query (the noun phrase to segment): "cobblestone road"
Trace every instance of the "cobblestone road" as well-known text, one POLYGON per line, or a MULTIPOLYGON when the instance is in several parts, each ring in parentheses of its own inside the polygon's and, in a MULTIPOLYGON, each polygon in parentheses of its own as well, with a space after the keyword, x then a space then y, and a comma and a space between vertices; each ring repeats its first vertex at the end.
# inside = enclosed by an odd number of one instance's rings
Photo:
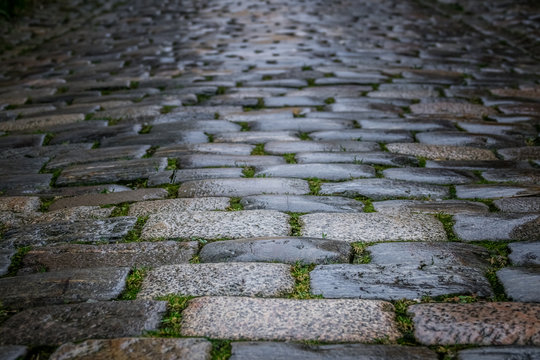
POLYGON ((533 1, 334 0, 104 1, 63 0, 38 10, 15 25, 2 24, 0 80, 0 358, 107 359, 536 359, 540 358, 540 9, 533 1))

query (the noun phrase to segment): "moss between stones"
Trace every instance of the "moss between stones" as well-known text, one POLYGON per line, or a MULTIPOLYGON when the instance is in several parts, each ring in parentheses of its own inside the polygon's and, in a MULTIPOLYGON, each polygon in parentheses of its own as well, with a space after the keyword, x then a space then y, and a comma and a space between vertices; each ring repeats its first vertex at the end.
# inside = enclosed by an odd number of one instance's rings
POLYGON ((414 336, 414 324, 411 317, 408 313, 408 307, 417 303, 416 301, 403 299, 402 300, 392 301, 395 309, 395 318, 399 331, 404 335, 396 341, 401 345, 418 345, 418 344, 414 336))
POLYGON ((259 155, 259 156, 263 155, 267 155, 269 154, 265 152, 264 147, 266 145, 262 144, 257 144, 252 150, 250 155, 255 155, 255 156, 259 155))
POLYGON ((309 178, 308 181, 310 191, 309 195, 319 195, 320 190, 321 186, 322 180, 318 178, 309 178))
POLYGON ((152 331, 147 334, 155 337, 181 337, 180 331, 182 316, 182 311, 187 307, 189 300, 195 297, 189 296, 172 295, 168 295, 163 297, 159 297, 157 300, 168 301, 168 307, 167 312, 162 321, 162 325, 160 329, 156 331, 152 331))
POLYGON ((289 224, 291 228, 290 232, 290 236, 301 236, 301 225, 299 219, 300 216, 306 214, 304 213, 292 212, 288 212, 286 213, 290 216, 289 220, 289 224))
POLYGON ((452 215, 441 212, 436 214, 435 215, 435 216, 442 224, 447 235, 448 241, 456 242, 460 241, 456 235, 453 230, 453 225, 454 227, 455 222, 453 219, 452 215))
POLYGON ((283 157, 288 164, 295 164, 297 163, 295 158, 295 154, 293 153, 285 153, 287 154, 283 154, 283 157))
POLYGON ((234 197, 230 198, 230 204, 227 208, 226 210, 229 211, 240 211, 244 209, 244 207, 241 203, 241 198, 239 197, 234 197))
POLYGON ((351 243, 351 246, 353 250, 353 264, 367 264, 371 262, 371 256, 368 250, 366 248, 376 243, 366 242, 354 242, 356 243, 351 243))
POLYGON ((509 241, 477 241, 470 243, 476 245, 481 246, 487 249, 490 255, 490 266, 486 272, 485 275, 492 287, 494 294, 493 301, 509 301, 509 300, 505 293, 504 288, 496 276, 496 272, 502 268, 507 266, 509 261, 508 259, 509 249, 508 247, 509 241))
POLYGON ((142 231, 142 230, 145 224, 148 219, 148 215, 143 217, 138 217, 135 226, 126 234, 122 240, 122 242, 139 242, 143 240, 140 238, 142 231))
POLYGON ((211 344, 212 342, 211 359, 214 360, 226 360, 230 358, 231 356, 232 347, 231 345, 231 341, 227 340, 220 340, 210 339, 211 344))
POLYGON ((31 250, 31 246, 24 246, 26 247, 22 247, 18 248, 16 253, 12 256, 11 263, 8 268, 8 270, 7 274, 6 274, 1 277, 7 277, 16 276, 19 269, 21 269, 23 264, 23 259, 26 254, 31 250))

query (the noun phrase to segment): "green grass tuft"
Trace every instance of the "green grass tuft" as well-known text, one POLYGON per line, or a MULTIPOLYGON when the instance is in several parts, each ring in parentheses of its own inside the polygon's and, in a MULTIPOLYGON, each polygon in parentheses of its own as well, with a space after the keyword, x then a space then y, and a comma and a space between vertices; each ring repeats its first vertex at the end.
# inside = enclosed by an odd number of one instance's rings
POLYGON ((110 216, 112 217, 127 216, 129 211, 129 207, 130 207, 129 203, 123 203, 116 205, 112 212, 110 216))
POLYGON ((126 234, 122 240, 124 242, 139 242, 143 240, 140 238, 142 231, 142 230, 145 224, 148 219, 148 215, 143 217, 138 217, 135 225, 132 230, 131 230, 126 234))
POLYGON ((323 297, 320 295, 314 295, 311 293, 310 282, 310 272, 315 268, 316 264, 307 264, 307 265, 297 262, 292 266, 291 274, 295 280, 295 284, 293 292, 289 294, 288 298, 297 299, 319 299, 323 297))
POLYGON ((174 170, 178 169, 178 162, 176 158, 168 158, 167 161, 167 165, 166 170, 174 170))
POLYGON ((508 241, 476 241, 470 243, 476 245, 481 246, 487 249, 490 255, 489 262, 490 262, 490 266, 486 272, 486 277, 490 283, 494 292, 493 301, 509 301, 508 297, 507 297, 503 286, 498 279, 496 275, 497 271, 505 267, 509 264, 508 256, 509 254, 508 241))
POLYGON ((253 178, 255 174, 255 167, 245 166, 242 171, 244 177, 249 178, 253 178))
POLYGON ((454 232, 453 227, 455 223, 453 219, 452 215, 441 212, 436 214, 435 215, 435 216, 442 224, 447 235, 448 241, 455 242, 459 241, 459 239, 454 232))
POLYGON ((353 252, 353 263, 356 264, 369 264, 371 261, 371 256, 368 250, 367 249, 368 247, 374 244, 375 243, 367 242, 353 242, 355 243, 351 243, 351 245, 353 252))
POLYGON ((264 151, 265 144, 260 143, 262 144, 257 144, 252 150, 250 155, 269 155, 264 151))
POLYGON ((300 216, 306 214, 304 213, 290 212, 286 213, 290 216, 289 220, 289 224, 291 228, 290 232, 290 236, 301 236, 301 225, 299 219, 300 216))
POLYGON ((135 268, 131 270, 126 280, 126 288, 118 298, 118 300, 135 300, 138 294, 141 289, 142 283, 149 269, 144 267, 139 268, 135 268))
POLYGON ((283 154, 283 157, 288 164, 295 164, 297 163, 295 158, 295 154, 293 153, 285 153, 287 154, 283 154))
POLYGON ((10 265, 9 265, 7 273, 5 276, 7 277, 16 276, 18 271, 22 268, 23 264, 23 259, 26 254, 31 250, 31 246, 24 246, 26 247, 22 247, 18 248, 16 253, 12 256, 10 265))
POLYGON ((244 131, 249 131, 250 129, 249 123, 247 122, 237 122, 237 124, 241 126, 241 130, 239 131, 246 132, 244 131))
POLYGON ((401 345, 418 345, 414 336, 414 324, 411 317, 407 313, 409 306, 417 303, 411 300, 402 299, 393 302, 395 310, 396 317, 396 321, 398 328, 402 334, 401 338, 397 340, 397 343, 401 345))
POLYGON ((230 200, 230 204, 228 208, 227 207, 227 211, 240 211, 244 209, 244 207, 241 203, 241 198, 239 197, 231 197, 230 200))
POLYGON ((335 98, 331 97, 327 98, 324 101, 325 103, 329 105, 335 103, 335 98))
POLYGON ((320 190, 321 186, 322 180, 318 178, 310 178, 309 177, 308 182, 310 188, 310 192, 309 195, 319 195, 320 190))
POLYGON ((231 345, 231 341, 227 340, 217 340, 213 339, 209 341, 212 343, 211 358, 211 360, 226 360, 230 358, 231 356, 232 347, 231 345))
POLYGON ((164 317, 162 321, 162 325, 159 330, 154 332, 150 332, 149 335, 159 337, 181 337, 180 331, 181 325, 182 316, 182 312, 188 305, 189 300, 193 299, 193 297, 189 296, 171 295, 166 296, 158 298, 158 300, 163 300, 168 302, 168 308, 167 313, 164 317))

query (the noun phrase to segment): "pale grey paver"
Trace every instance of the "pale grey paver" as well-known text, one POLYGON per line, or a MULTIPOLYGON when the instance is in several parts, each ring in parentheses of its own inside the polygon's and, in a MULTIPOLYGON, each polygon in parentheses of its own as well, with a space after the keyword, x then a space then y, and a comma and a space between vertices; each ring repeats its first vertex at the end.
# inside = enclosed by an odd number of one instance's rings
POLYGON ((137 218, 133 217, 117 217, 109 219, 93 220, 69 221, 46 223, 40 223, 27 226, 23 228, 10 230, 5 233, 3 242, 4 246, 14 247, 27 246, 41 246, 56 243, 82 241, 86 242, 117 241, 127 234, 135 225, 137 218))
POLYGON ((540 268, 536 267, 508 267, 497 271, 497 277, 504 287, 506 293, 513 301, 530 302, 540 303, 540 268))
POLYGON ((295 134, 295 132, 289 131, 249 131, 247 132, 226 132, 217 134, 214 138, 214 142, 237 143, 257 144, 261 143, 265 143, 271 141, 294 141, 299 139, 295 134))
POLYGON ((505 159, 515 160, 536 159, 540 159, 540 146, 528 146, 526 147, 512 148, 498 149, 497 152, 505 159))
POLYGON ((504 169, 530 168, 529 164, 525 162, 516 161, 500 160, 427 160, 425 166, 427 168, 441 168, 461 170, 477 170, 504 169))
POLYGON ((331 265, 319 265, 310 273, 311 279, 311 288, 313 293, 328 298, 353 298, 390 300, 409 299, 419 299, 425 296, 437 296, 449 294, 475 294, 482 297, 491 297, 493 293, 489 283, 481 271, 467 267, 446 265, 442 266, 434 265, 427 265, 423 266, 395 264, 391 265, 367 264, 358 265, 352 264, 333 264, 331 265))
POLYGON ((366 249, 370 252, 371 263, 381 265, 415 265, 419 268, 431 265, 436 265, 441 267, 450 266, 468 267, 486 270, 489 265, 489 252, 484 248, 479 246, 454 242, 397 242, 393 243, 381 243, 370 246, 366 249))
POLYGON ((540 266, 540 242, 535 241, 533 242, 516 242, 508 244, 510 251, 509 258, 513 265, 520 266, 540 266))
POLYGON ((329 180, 344 180, 354 178, 366 178, 375 177, 375 171, 373 167, 367 165, 345 164, 320 164, 312 163, 310 164, 289 164, 269 166, 262 166, 258 167, 255 176, 284 177, 287 178, 317 178, 329 180))
POLYGON ((165 189, 159 188, 142 188, 137 190, 116 192, 101 194, 87 194, 71 197, 59 199, 49 206, 49 210, 55 210, 83 206, 94 206, 114 204, 118 204, 126 202, 144 201, 149 200, 161 199, 167 197, 168 193, 165 189))
POLYGON ((166 310, 167 303, 163 301, 116 301, 83 303, 64 305, 52 305, 28 309, 16 314, 3 323, 0 329, 0 344, 58 345, 70 341, 79 341, 92 338, 115 338, 129 336, 139 336, 148 331, 157 329, 166 310))
POLYGON ((363 152, 361 151, 370 152, 380 150, 380 146, 376 142, 356 141, 346 141, 321 142, 315 141, 274 141, 266 143, 264 149, 267 153, 274 154, 296 153, 303 152, 332 152, 330 151, 339 152, 345 151, 354 152, 363 152))
POLYGON ((335 196, 286 195, 256 195, 245 197, 240 201, 245 210, 252 210, 259 209, 274 210, 286 212, 298 212, 302 213, 315 212, 362 212, 364 208, 364 204, 358 200, 335 196))
POLYGON ((411 110, 414 114, 428 114, 432 115, 443 114, 450 114, 458 116, 481 118, 483 116, 491 115, 496 113, 494 109, 480 105, 466 103, 442 102, 427 104, 414 104, 410 106, 411 110))
POLYGON ((298 179, 274 178, 250 178, 236 179, 215 179, 188 181, 182 184, 178 191, 178 197, 222 196, 237 197, 262 194, 301 195, 309 193, 309 186, 307 181, 298 179))
POLYGON ((433 360, 437 359, 437 354, 431 350, 423 347, 409 347, 394 345, 341 344, 321 345, 311 345, 281 342, 233 342, 231 360, 257 360, 270 359, 275 360, 298 359, 327 360, 381 360, 385 359, 408 360, 433 360))
POLYGON ((408 155, 420 156, 428 159, 437 160, 457 160, 461 161, 472 160, 495 160, 497 159, 494 153, 490 150, 464 146, 439 145, 435 144, 407 143, 393 143, 385 145, 390 152, 408 155))
POLYGON ((387 338, 391 341, 400 336, 394 321, 393 307, 388 302, 368 300, 319 300, 268 299, 239 297, 204 297, 191 300, 183 315, 180 333, 185 336, 205 336, 218 339, 247 340, 312 340, 330 342, 370 342, 382 338, 387 338), (232 318, 229 314, 236 314, 232 318))
POLYGON ((388 130, 366 129, 348 129, 344 130, 320 131, 311 133, 309 136, 315 140, 327 141, 336 140, 359 140, 364 141, 387 142, 412 142, 413 139, 409 131, 403 130, 388 130))
MULTIPOLYGON (((174 171, 172 178, 171 183, 176 184, 196 180, 214 179, 227 178, 237 178, 243 176, 243 168, 201 168, 199 169, 182 169, 174 171)), ((149 182, 150 180, 153 178, 149 178, 149 182)))
POLYGON ((82 360, 103 359, 107 358, 112 359, 120 356, 124 356, 134 360, 154 359, 171 360, 206 360, 210 358, 210 353, 213 345, 206 339, 186 338, 182 339, 164 338, 130 338, 87 340, 78 344, 70 343, 64 344, 53 353, 50 358, 52 360, 68 360, 73 359, 82 360))
POLYGON ((510 359, 515 360, 530 360, 540 358, 540 347, 528 346, 496 346, 492 347, 483 347, 472 349, 466 349, 458 352, 458 360, 506 360, 510 359))
POLYGON ((347 244, 339 241, 315 238, 293 237, 276 237, 272 238, 263 238, 232 240, 212 242, 204 246, 199 255, 201 262, 209 262, 213 263, 224 262, 277 262, 293 264, 297 262, 308 264, 334 263, 349 262, 351 255, 351 247, 347 244))
POLYGON ((167 165, 167 158, 150 158, 148 159, 122 160, 111 162, 103 162, 78 165, 74 165, 64 169, 56 181, 56 185, 68 185, 80 183, 101 183, 121 181, 131 181, 143 178, 147 178, 154 173, 164 170, 167 165))
POLYGON ((246 211, 226 212, 207 211, 163 213, 151 215, 144 227, 141 235, 142 239, 162 238, 192 238, 192 237, 209 239, 262 237, 269 236, 288 236, 290 229, 288 222, 289 218, 287 214, 269 210, 250 210, 246 211))
POLYGON ((511 182, 521 184, 529 184, 536 185, 540 184, 540 170, 536 169, 495 169, 491 170, 483 171, 481 175, 485 179, 489 181, 498 182, 511 182))
POLYGON ((125 287, 125 281, 129 272, 129 268, 115 267, 117 268, 71 269, 41 273, 0 279, 0 300, 5 307, 19 309, 38 306, 68 303, 73 302, 83 302, 89 300, 110 300, 119 296, 125 287))
POLYGON ((18 273, 28 273, 37 272, 44 268, 50 271, 78 268, 121 267, 148 267, 189 262, 198 251, 198 246, 196 242, 160 241, 162 242, 137 242, 99 245, 81 244, 73 244, 41 247, 30 250, 23 258, 22 267, 18 273))
POLYGON ((0 179, 0 189, 4 194, 13 195, 23 195, 36 194, 48 190, 50 187, 50 183, 53 177, 53 174, 25 174, 23 175, 3 175, 0 179))
POLYGON ((460 170, 441 169, 433 168, 391 168, 383 171, 382 173, 384 177, 389 179, 436 184, 465 184, 474 182, 479 179, 471 172, 460 170))
POLYGON ((398 155, 382 152, 317 152, 297 153, 295 157, 298 163, 343 163, 366 164, 372 164, 394 166, 416 165, 419 161, 415 158, 410 156, 398 155))
POLYGON ((291 266, 283 264, 257 263, 206 263, 204 264, 185 264, 161 266, 149 271, 143 282, 137 298, 144 299, 156 298, 170 294, 177 294, 191 296, 240 296, 275 297, 286 294, 292 291, 294 287, 294 280, 290 274, 291 266))
POLYGON ((0 346, 0 360, 15 360, 23 358, 26 356, 28 349, 27 347, 18 345, 7 345, 5 346, 0 346))
POLYGON ((423 184, 399 180, 383 179, 375 178, 377 179, 364 179, 354 180, 337 183, 322 183, 320 190, 320 194, 328 195, 335 194, 350 196, 365 196, 373 199, 377 199, 381 200, 393 197, 426 198, 439 199, 446 198, 449 194, 448 188, 439 185, 423 184))
POLYGON ((49 211, 45 213, 37 213, 35 217, 30 220, 31 223, 36 223, 60 221, 74 221, 94 219, 104 219, 110 217, 114 209, 113 207, 105 208, 98 206, 77 206, 75 207, 64 208, 57 210, 49 211))
POLYGON ((146 145, 130 145, 132 146, 110 147, 86 150, 87 151, 76 150, 64 153, 56 157, 47 163, 46 168, 50 170, 61 168, 71 165, 76 164, 96 162, 105 161, 122 160, 140 158, 145 155, 150 146, 146 145))
POLYGON ((385 213, 391 213, 407 211, 423 213, 430 213, 434 214, 443 213, 449 214, 468 213, 485 213, 489 211, 488 206, 483 203, 479 202, 456 200, 437 200, 433 201, 411 200, 387 200, 373 202, 374 209, 378 212, 385 213))
POLYGON ((536 214, 502 214, 470 214, 464 215, 459 214, 454 216, 455 223, 453 227, 454 231, 458 237, 464 241, 471 241, 488 240, 492 241, 505 240, 540 240, 540 215, 536 214))
POLYGON ((178 156, 179 165, 181 169, 188 169, 209 167, 216 166, 230 166, 234 167, 255 166, 263 166, 285 164, 283 157, 277 156, 257 156, 235 155, 205 154, 194 154, 190 155, 178 156))
POLYGON ((6 196, 4 197, 0 197, 0 211, 10 211, 20 213, 27 213, 34 212, 38 210, 41 204, 39 197, 33 196, 14 196, 12 197, 6 196))
POLYGON ((6 159, 0 159, 0 172, 5 175, 16 175, 35 174, 39 173, 41 169, 50 158, 44 157, 40 158, 28 158, 6 159))
POLYGON ((341 119, 328 119, 306 118, 296 118, 294 119, 272 119, 271 121, 261 120, 250 122, 250 129, 254 131, 265 131, 288 130, 303 132, 308 132, 328 130, 335 130, 353 128, 354 124, 353 121, 341 119))
POLYGON ((460 304, 439 303, 435 304, 421 304, 410 306, 408 312, 412 315, 415 328, 414 335, 421 344, 427 345, 442 344, 440 345, 463 344, 490 345, 540 345, 540 334, 538 330, 540 323, 538 316, 540 309, 540 304, 512 302, 478 302, 480 303, 460 304))
POLYGON ((514 185, 458 185, 456 188, 456 195, 458 198, 469 199, 477 198, 482 199, 496 199, 505 197, 524 196, 535 196, 540 195, 540 186, 514 185))
POLYGON ((520 198, 508 198, 498 199, 493 201, 494 206, 498 208, 501 212, 523 213, 532 212, 540 212, 540 197, 522 197, 520 198))
POLYGON ((197 211, 226 210, 230 204, 230 199, 225 197, 204 197, 200 198, 183 198, 159 200, 151 201, 139 202, 131 205, 128 212, 128 216, 146 216, 157 213, 168 212, 197 211))
POLYGON ((344 214, 340 213, 317 213, 300 216, 303 236, 325 238, 351 242, 401 241, 405 240, 416 241, 446 241, 447 238, 441 223, 432 216, 421 214, 394 214, 390 215, 373 213, 344 214))
POLYGON ((189 144, 169 145, 158 148, 154 154, 157 157, 166 157, 170 158, 192 153, 196 152, 199 153, 208 153, 226 155, 250 155, 254 147, 253 145, 243 144, 215 143, 203 143, 199 144, 189 144))

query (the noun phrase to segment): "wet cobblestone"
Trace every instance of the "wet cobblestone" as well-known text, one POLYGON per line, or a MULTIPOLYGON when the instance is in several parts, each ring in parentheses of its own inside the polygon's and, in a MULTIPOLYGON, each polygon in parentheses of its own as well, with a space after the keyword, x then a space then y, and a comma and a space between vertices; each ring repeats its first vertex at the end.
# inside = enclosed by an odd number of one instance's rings
POLYGON ((540 326, 538 305, 540 210, 540 7, 533 1, 334 0, 268 0, 87 1, 65 0, 47 2, 11 21, 0 19, 0 299, 0 358, 49 356, 34 346, 45 346, 59 358, 93 349, 97 357, 128 356, 137 360, 151 354, 192 359, 351 358, 361 352, 367 358, 528 358, 538 353, 540 326), (191 339, 145 339, 148 330, 153 337, 186 337, 191 339), (341 344, 302 344, 306 340, 341 344), (485 346, 474 350, 452 345, 485 346), (167 299, 167 303, 141 299, 167 299))

